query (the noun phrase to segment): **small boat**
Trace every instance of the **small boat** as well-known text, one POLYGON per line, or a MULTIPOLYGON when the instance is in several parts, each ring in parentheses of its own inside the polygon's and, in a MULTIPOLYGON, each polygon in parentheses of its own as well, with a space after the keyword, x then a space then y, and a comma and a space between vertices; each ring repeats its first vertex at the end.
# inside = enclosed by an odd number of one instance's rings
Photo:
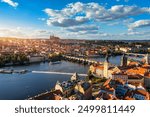
POLYGON ((28 72, 28 70, 22 70, 18 73, 23 74, 24 74, 28 72))
POLYGON ((4 69, 0 69, 0 73, 4 73, 4 69))
POLYGON ((50 62, 50 64, 61 64, 61 61, 56 61, 54 62, 50 62))
POLYGON ((3 74, 12 74, 13 72, 13 70, 4 70, 3 74))

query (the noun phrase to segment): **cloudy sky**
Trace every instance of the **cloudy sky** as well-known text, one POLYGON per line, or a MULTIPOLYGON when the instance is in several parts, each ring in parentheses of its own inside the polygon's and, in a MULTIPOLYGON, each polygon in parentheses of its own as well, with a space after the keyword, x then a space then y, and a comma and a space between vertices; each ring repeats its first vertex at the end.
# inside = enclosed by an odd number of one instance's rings
POLYGON ((53 34, 62 37, 60 38, 93 39, 97 39, 101 40, 105 39, 107 40, 111 39, 118 40, 124 39, 129 40, 146 40, 150 39, 150 0, 0 0, 0 37, 21 37, 26 38, 24 37, 31 38, 48 38, 50 34, 53 34))

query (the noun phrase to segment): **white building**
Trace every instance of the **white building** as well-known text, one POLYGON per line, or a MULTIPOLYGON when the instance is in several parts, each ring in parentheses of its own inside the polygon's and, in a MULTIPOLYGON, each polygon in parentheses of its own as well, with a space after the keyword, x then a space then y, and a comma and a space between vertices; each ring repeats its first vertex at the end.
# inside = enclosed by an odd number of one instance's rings
POLYGON ((40 62, 44 61, 44 57, 42 56, 29 56, 29 62, 32 63, 40 62))

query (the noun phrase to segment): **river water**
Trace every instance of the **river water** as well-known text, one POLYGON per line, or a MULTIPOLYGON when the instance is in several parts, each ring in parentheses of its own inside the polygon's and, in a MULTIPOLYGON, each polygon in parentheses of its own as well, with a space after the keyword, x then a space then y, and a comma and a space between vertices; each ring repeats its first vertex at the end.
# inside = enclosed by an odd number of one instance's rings
MULTIPOLYGON (((40 74, 29 72, 30 73, 22 74, 0 74, 0 100, 20 100, 25 99, 29 97, 33 96, 46 91, 47 90, 49 90, 55 86, 55 84, 57 81, 58 80, 61 82, 65 80, 71 79, 69 78, 72 76, 64 75, 46 74, 44 74, 40 73, 40 74)), ((52 65, 48 63, 43 63, 33 64, 28 66, 24 66, 6 67, 2 69, 8 69, 21 70, 26 69, 30 71, 47 71, 64 72, 75 73, 73 72, 82 73, 87 73, 88 69, 88 66, 85 66, 78 64, 64 61, 63 60, 61 64, 56 64, 52 65)), ((119 65, 121 56, 117 56, 115 57, 110 57, 109 59, 112 64, 116 64, 119 65)), ((104 61, 104 58, 91 58, 98 61, 104 61)))

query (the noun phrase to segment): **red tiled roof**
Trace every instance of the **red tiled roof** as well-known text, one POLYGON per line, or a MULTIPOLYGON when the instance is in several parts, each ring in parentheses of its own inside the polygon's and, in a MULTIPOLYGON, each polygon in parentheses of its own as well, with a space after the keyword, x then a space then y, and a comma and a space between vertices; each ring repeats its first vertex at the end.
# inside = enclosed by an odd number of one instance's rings
POLYGON ((141 67, 150 69, 150 65, 146 64, 145 64, 141 67))
POLYGON ((128 75, 128 79, 142 79, 144 77, 138 74, 134 74, 136 75, 128 75))
POLYGON ((129 66, 135 66, 139 64, 138 62, 133 61, 129 63, 129 66))
POLYGON ((146 73, 145 76, 149 78, 150 78, 150 73, 146 73))
POLYGON ((140 89, 139 89, 135 90, 136 95, 137 94, 140 94, 144 96, 145 96, 149 93, 147 91, 140 89))
POLYGON ((135 99, 128 96, 123 99, 125 100, 135 100, 135 99))
POLYGON ((123 84, 121 85, 125 84, 124 80, 120 79, 122 78, 117 78, 116 80, 115 78, 116 84, 123 84))
POLYGON ((113 72, 112 75, 127 75, 127 73, 123 72, 113 72))
POLYGON ((145 74, 146 72, 147 74, 147 69, 146 68, 138 67, 133 69, 129 69, 125 72, 128 74, 139 74, 144 76, 145 74))
POLYGON ((54 91, 53 92, 53 93, 58 95, 62 95, 62 92, 60 90, 56 90, 54 91))
POLYGON ((104 66, 97 66, 96 69, 104 70, 104 66))
POLYGON ((108 85, 110 83, 111 79, 109 79, 102 85, 104 86, 108 85))
POLYGON ((102 98, 105 100, 113 100, 113 95, 112 94, 104 93, 103 92, 102 98))

